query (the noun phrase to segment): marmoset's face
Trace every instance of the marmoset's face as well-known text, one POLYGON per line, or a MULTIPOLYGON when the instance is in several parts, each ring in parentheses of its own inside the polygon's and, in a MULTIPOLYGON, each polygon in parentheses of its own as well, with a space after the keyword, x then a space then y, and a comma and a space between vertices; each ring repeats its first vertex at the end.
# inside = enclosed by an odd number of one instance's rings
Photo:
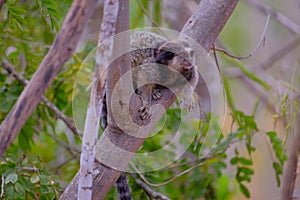
POLYGON ((173 42, 171 40, 171 42, 167 42, 162 45, 157 51, 155 58, 156 62, 160 64, 167 65, 167 66, 180 72, 183 70, 188 70, 192 69, 195 63, 194 51, 193 50, 188 44, 188 43, 183 41, 179 41, 173 42))

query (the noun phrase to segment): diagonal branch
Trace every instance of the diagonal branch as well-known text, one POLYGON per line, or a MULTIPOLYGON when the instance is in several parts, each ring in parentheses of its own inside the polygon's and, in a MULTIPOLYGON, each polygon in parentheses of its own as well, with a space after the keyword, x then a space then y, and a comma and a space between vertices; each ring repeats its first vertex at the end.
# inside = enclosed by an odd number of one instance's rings
POLYGON ((75 0, 72 5, 56 38, 52 46, 28 84, 23 91, 15 104, 0 126, 0 154, 3 154, 8 147, 13 141, 38 104, 42 96, 49 87, 65 62, 70 58, 75 48, 82 33, 83 28, 90 16, 94 7, 98 4, 98 0, 91 0, 87 1, 75 0))
POLYGON ((266 14, 267 15, 269 15, 274 18, 279 22, 286 27, 291 31, 299 35, 300 35, 300 27, 290 19, 286 16, 274 10, 268 6, 262 3, 255 0, 245 0, 246 2, 256 8, 260 11, 266 14))
MULTIPOLYGON (((82 135, 81 131, 76 129, 75 125, 72 120, 62 112, 50 101, 44 96, 42 96, 41 99, 48 107, 50 109, 55 113, 56 117, 60 118, 72 132, 78 135, 82 135)), ((10 63, 5 59, 3 59, 2 63, 2 67, 9 73, 13 75, 17 80, 21 82, 25 85, 27 85, 29 81, 24 78, 21 74, 17 73, 13 65, 10 63)))
POLYGON ((181 32, 192 38, 198 42, 202 47, 208 51, 214 43, 216 39, 225 25, 225 24, 231 15, 238 1, 234 0, 229 0, 225 2, 220 0, 212 0, 210 1, 204 0, 200 2, 200 3, 194 14, 191 16, 184 26, 181 32))

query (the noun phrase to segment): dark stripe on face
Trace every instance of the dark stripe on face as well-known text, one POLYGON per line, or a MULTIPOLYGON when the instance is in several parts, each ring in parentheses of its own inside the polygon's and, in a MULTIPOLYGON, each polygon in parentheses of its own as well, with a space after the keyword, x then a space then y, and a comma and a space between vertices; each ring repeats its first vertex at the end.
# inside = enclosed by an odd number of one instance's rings
POLYGON ((156 55, 155 62, 160 64, 167 65, 168 63, 168 61, 172 60, 174 58, 175 54, 172 52, 166 50, 162 50, 162 52, 161 50, 157 56, 156 55))

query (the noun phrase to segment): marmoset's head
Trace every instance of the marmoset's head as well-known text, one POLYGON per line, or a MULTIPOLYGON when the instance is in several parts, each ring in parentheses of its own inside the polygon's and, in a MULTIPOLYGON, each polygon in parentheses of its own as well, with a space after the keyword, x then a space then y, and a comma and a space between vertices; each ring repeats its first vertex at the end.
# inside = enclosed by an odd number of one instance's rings
POLYGON ((156 63, 168 66, 168 67, 177 71, 183 75, 188 80, 189 80, 194 71, 195 59, 194 51, 186 41, 168 41, 163 44, 159 47, 155 53, 155 61, 156 63))

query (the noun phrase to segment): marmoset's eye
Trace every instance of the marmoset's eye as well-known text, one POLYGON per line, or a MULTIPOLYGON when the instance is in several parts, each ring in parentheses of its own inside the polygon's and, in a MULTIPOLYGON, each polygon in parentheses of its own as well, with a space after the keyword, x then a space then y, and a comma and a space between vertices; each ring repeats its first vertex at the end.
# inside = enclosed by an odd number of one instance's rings
POLYGON ((190 52, 190 56, 193 57, 194 55, 194 51, 192 49, 190 52))
POLYGON ((155 63, 156 62, 160 64, 167 64, 168 61, 174 58, 175 54, 175 53, 165 50, 163 50, 160 52, 159 53, 155 59, 155 63))

